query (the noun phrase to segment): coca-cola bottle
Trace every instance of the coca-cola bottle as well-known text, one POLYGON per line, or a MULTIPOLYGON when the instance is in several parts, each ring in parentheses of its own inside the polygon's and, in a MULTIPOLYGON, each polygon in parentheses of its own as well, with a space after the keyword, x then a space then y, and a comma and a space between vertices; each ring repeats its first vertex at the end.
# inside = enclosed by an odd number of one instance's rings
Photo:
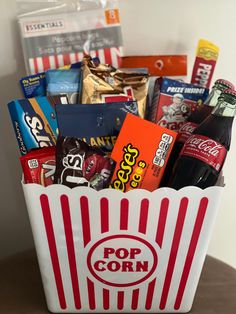
POLYGON ((169 159, 161 182, 161 186, 167 186, 172 172, 176 161, 185 142, 192 134, 196 127, 201 123, 210 115, 212 111, 215 107, 217 103, 218 98, 223 91, 227 89, 234 89, 234 85, 230 82, 226 80, 222 79, 215 80, 215 82, 206 100, 203 105, 200 105, 197 109, 192 112, 185 123, 179 129, 177 138, 169 159))
POLYGON ((217 105, 210 115, 196 128, 191 136, 186 141, 181 151, 172 175, 169 186, 176 189, 179 189, 185 186, 192 185, 204 188, 215 185, 225 160, 227 152, 230 148, 232 124, 236 111, 236 91, 228 89, 222 93, 218 99, 217 105))

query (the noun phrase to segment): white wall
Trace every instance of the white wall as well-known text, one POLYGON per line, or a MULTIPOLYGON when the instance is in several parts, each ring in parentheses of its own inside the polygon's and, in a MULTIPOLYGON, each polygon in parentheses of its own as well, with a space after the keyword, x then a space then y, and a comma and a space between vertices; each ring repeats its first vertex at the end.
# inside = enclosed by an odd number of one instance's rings
MULTIPOLYGON (((200 0, 196 1, 192 0, 120 0, 121 14, 125 48, 126 54, 188 54, 189 72, 190 76, 193 63, 196 45, 199 38, 209 39, 221 47, 220 56, 213 79, 224 78, 230 80, 236 84, 236 43, 234 34, 236 29, 236 0, 200 0)), ((1 102, 0 111, 1 144, 0 162, 1 172, 0 207, 0 258, 32 246, 32 239, 20 184, 20 166, 18 162, 18 151, 6 107, 7 102, 13 98, 19 97, 20 93, 16 82, 24 73, 23 61, 20 44, 14 18, 16 13, 14 0, 0 0, 0 7, 1 16, 0 23, 0 96, 1 102)), ((235 247, 236 235, 236 165, 236 123, 233 130, 232 148, 224 168, 226 185, 222 204, 209 250, 210 254, 236 267, 236 251, 235 247)))

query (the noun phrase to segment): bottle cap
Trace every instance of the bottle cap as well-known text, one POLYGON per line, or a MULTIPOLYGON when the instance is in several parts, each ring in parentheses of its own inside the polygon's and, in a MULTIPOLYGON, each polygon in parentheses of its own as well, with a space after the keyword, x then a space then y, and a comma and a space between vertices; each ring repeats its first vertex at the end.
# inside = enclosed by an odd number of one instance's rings
POLYGON ((225 91, 221 94, 224 95, 230 95, 236 97, 236 91, 231 89, 228 89, 224 90, 225 91))
POLYGON ((234 90, 235 88, 233 84, 229 81, 224 79, 219 79, 217 80, 216 80, 215 84, 219 84, 224 86, 230 89, 234 90))

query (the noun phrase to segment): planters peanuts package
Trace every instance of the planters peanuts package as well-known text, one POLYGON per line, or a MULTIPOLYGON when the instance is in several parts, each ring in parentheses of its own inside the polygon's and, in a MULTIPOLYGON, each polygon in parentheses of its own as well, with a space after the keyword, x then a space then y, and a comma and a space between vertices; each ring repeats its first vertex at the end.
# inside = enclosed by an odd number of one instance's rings
POLYGON ((9 103, 8 106, 19 147, 22 155, 26 155, 29 150, 33 148, 40 148, 55 145, 58 131, 57 126, 56 116, 55 109, 55 105, 59 103, 64 103, 65 105, 66 97, 64 96, 52 96, 50 97, 41 97, 26 99, 15 100, 9 103))
POLYGON ((149 110, 149 120, 160 125, 161 126, 176 131, 181 127, 188 117, 192 110, 193 110, 198 106, 204 103, 209 93, 208 89, 200 86, 182 82, 180 81, 167 78, 158 78, 155 83, 154 92, 152 100, 151 107, 149 110))
POLYGON ((98 146, 107 152, 111 151, 114 145, 122 125, 127 113, 131 113, 138 116, 138 109, 136 101, 132 101, 130 102, 120 102, 104 104, 96 104, 74 105, 67 106, 59 105, 56 106, 56 110, 59 132, 61 136, 68 136, 82 139, 88 144, 92 146, 98 146))
POLYGON ((80 102, 81 94, 81 83, 82 85, 81 69, 69 69, 67 70, 49 70, 46 72, 46 76, 47 94, 52 96, 55 95, 66 94, 68 98, 69 104, 75 104, 79 102, 80 102))

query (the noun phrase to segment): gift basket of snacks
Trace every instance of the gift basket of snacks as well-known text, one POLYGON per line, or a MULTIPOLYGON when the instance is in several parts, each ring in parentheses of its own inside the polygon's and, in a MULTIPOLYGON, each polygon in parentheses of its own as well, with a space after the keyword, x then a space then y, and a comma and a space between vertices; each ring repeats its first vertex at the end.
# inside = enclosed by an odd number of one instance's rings
MULTIPOLYGON (((23 171, 22 184, 32 229, 48 307, 50 311, 71 313, 82 312, 188 312, 191 308, 220 202, 223 185, 222 167, 230 147, 231 130, 236 106, 236 94, 232 83, 223 79, 216 80, 209 92, 210 84, 218 54, 218 47, 202 39, 198 47, 191 83, 187 83, 173 78, 161 77, 156 79, 152 99, 148 98, 149 72, 153 72, 153 61, 163 65, 169 59, 166 75, 183 75, 184 69, 178 62, 187 62, 184 56, 130 57, 125 57, 123 68, 121 56, 119 68, 100 59, 102 52, 89 55, 90 51, 73 51, 74 56, 81 57, 77 62, 65 68, 59 68, 58 55, 44 57, 52 61, 43 73, 37 74, 38 65, 25 53, 27 60, 34 68, 33 74, 21 79, 20 83, 26 98, 12 101, 8 105, 10 114, 21 154, 20 160, 23 171), (146 59, 147 67, 143 68, 146 59)), ((52 19, 46 26, 47 17, 41 14, 38 24, 33 23, 34 16, 20 17, 20 23, 28 53, 36 54, 35 47, 36 33, 46 28, 47 37, 52 29, 65 39, 68 29, 64 29, 63 37, 58 31, 64 20, 61 12, 54 24, 52 19)), ((102 8, 110 28, 118 32, 118 11, 114 7, 110 10, 102 8), (110 14, 116 21, 110 26, 110 14)), ((105 24, 97 25, 98 33, 106 30, 105 24)), ((77 29, 77 40, 82 33, 85 29, 77 29)), ((38 43, 43 44, 45 39, 43 34, 38 43)), ((97 15, 92 9, 89 14, 97 15)))

